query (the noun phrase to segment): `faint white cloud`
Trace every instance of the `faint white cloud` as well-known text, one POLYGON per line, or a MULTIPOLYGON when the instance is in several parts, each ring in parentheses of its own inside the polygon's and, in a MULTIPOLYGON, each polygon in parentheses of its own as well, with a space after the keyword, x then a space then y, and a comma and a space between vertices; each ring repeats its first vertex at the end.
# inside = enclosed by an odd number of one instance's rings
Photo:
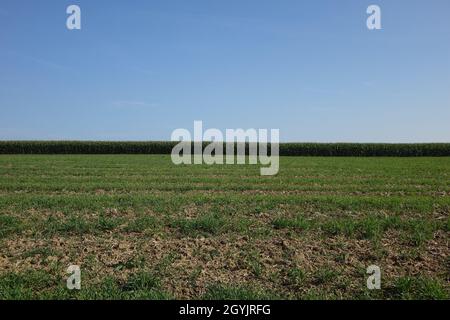
POLYGON ((42 58, 29 55, 21 53, 9 51, 5 52, 7 53, 25 60, 30 61, 42 66, 57 70, 64 71, 68 71, 73 69, 70 67, 53 62, 42 58))
POLYGON ((154 73, 153 72, 143 68, 139 67, 133 67, 129 69, 132 71, 137 72, 145 75, 154 76, 154 73))
POLYGON ((155 103, 149 103, 142 101, 141 101, 119 100, 117 101, 113 101, 112 105, 118 108, 147 108, 156 107, 159 105, 155 103))
POLYGON ((373 88, 375 85, 376 84, 372 81, 364 81, 363 84, 365 87, 373 88))
POLYGON ((29 59, 35 62, 40 65, 64 71, 70 70, 70 68, 66 66, 55 63, 51 61, 46 60, 35 57, 28 56, 28 60, 29 59))
POLYGON ((327 89, 319 88, 305 87, 301 89, 303 92, 308 93, 321 95, 332 96, 343 96, 344 94, 344 92, 343 91, 338 89, 336 90, 327 89))

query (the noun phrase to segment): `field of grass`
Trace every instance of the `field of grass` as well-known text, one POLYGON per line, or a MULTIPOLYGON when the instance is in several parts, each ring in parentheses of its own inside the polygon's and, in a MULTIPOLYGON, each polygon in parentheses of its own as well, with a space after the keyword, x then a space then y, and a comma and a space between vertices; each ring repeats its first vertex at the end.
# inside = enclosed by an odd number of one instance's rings
POLYGON ((259 165, 174 166, 167 155, 0 155, 0 299, 174 299, 265 299, 450 299, 450 158, 384 158, 282 157, 278 176, 259 176, 259 165), (366 287, 366 267, 378 264, 382 273, 382 289, 369 291, 366 287), (80 265, 82 274, 82 290, 69 291, 66 287, 68 265, 80 265))

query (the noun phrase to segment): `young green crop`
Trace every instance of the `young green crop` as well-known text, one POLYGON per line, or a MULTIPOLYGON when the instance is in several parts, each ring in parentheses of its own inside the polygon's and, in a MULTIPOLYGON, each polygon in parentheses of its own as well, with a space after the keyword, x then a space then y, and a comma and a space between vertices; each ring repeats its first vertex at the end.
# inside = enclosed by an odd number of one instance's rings
POLYGON ((156 299, 189 298, 205 299, 226 298, 260 299, 271 298, 310 299, 316 298, 337 299, 436 299, 450 297, 446 275, 449 258, 448 243, 450 212, 450 157, 281 157, 279 175, 261 178, 257 168, 250 165, 174 166, 169 155, 0 155, 0 298, 5 299, 156 299), (80 264, 82 272, 82 290, 74 293, 65 287, 65 271, 69 264, 80 264), (366 267, 372 263, 382 268, 382 291, 368 291, 365 285, 366 267))

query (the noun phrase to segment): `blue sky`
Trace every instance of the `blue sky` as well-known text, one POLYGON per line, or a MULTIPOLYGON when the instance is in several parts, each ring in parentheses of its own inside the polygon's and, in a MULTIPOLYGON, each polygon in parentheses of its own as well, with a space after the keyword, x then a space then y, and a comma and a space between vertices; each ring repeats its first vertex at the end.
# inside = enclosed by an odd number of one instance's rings
POLYGON ((193 120, 202 120, 205 128, 279 128, 281 141, 360 142, 450 142, 450 0, 419 1, 337 0, 302 1, 298 0, 182 0, 178 1, 104 0, 67 1, 63 0, 1 0, 0 5, 0 139, 141 140, 169 140, 173 129, 186 128, 193 131, 193 120), (382 9, 382 31, 369 31, 366 27, 366 7, 377 3, 382 9), (71 4, 80 5, 82 13, 82 30, 69 31, 66 27, 66 7, 71 4))

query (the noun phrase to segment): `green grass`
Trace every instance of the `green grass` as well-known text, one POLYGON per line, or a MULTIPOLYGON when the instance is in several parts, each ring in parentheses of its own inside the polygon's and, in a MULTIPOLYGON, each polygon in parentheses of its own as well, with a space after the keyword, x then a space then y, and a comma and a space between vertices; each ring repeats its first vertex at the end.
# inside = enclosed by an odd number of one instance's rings
POLYGON ((161 223, 156 217, 150 216, 140 216, 128 222, 127 227, 126 225, 125 231, 134 232, 144 232, 148 231, 151 232, 157 230, 159 225, 161 225, 161 223))
POLYGON ((335 271, 337 270, 333 270, 330 268, 327 267, 319 269, 314 273, 313 278, 314 276, 314 282, 319 285, 332 283, 339 274, 335 271))
POLYGON ((31 270, 25 273, 7 273, 0 276, 0 299, 33 299, 40 298, 35 294, 38 292, 42 294, 42 296, 47 295, 49 290, 57 285, 57 281, 55 277, 43 271, 31 270))
POLYGON ((448 290, 438 281, 425 277, 401 277, 394 282, 392 289, 392 298, 399 299, 413 300, 422 299, 429 299, 438 300, 449 299, 448 290))
POLYGON ((208 300, 275 300, 280 298, 274 293, 247 287, 245 286, 232 286, 226 285, 217 284, 209 286, 205 294, 201 299, 208 300))
POLYGON ((219 214, 215 214, 209 213, 192 219, 178 218, 173 220, 170 224, 170 226, 179 230, 182 234, 188 235, 195 236, 199 234, 206 235, 214 235, 219 233, 224 227, 227 223, 227 219, 219 214))
POLYGON ((280 298, 295 299, 449 299, 448 277, 450 217, 450 158, 282 157, 278 176, 265 177, 259 176, 259 167, 250 165, 174 166, 169 155, 0 155, 0 279, 0 299, 169 299, 173 298, 234 299, 280 298), (382 291, 369 293, 365 287, 365 268, 372 264, 380 265, 383 273, 382 291), (82 269, 82 291, 70 292, 65 287, 66 270, 69 264, 79 264, 82 269))
POLYGON ((161 289, 158 279, 153 277, 151 274, 141 273, 133 275, 124 283, 120 283, 112 277, 107 277, 99 283, 95 285, 89 285, 81 290, 70 291, 65 288, 63 283, 58 283, 56 278, 44 272, 34 271, 30 271, 26 273, 10 273, 0 276, 0 300, 25 299, 29 300, 64 299, 82 299, 91 300, 102 299, 115 300, 119 299, 128 300, 132 299, 147 300, 163 300, 172 299, 171 295, 161 289))
POLYGON ((1 215, 0 216, 0 239, 12 234, 20 232, 22 229, 22 224, 19 218, 11 216, 1 215))
POLYGON ((286 228, 294 229, 299 231, 304 230, 306 230, 310 228, 312 224, 311 221, 307 220, 303 217, 300 215, 298 215, 293 218, 289 218, 281 217, 274 219, 273 223, 274 227, 279 229, 286 228))
POLYGON ((288 279, 290 284, 297 285, 297 286, 302 284, 303 281, 305 281, 306 276, 305 272, 301 269, 297 267, 294 267, 289 270, 288 271, 288 279))

